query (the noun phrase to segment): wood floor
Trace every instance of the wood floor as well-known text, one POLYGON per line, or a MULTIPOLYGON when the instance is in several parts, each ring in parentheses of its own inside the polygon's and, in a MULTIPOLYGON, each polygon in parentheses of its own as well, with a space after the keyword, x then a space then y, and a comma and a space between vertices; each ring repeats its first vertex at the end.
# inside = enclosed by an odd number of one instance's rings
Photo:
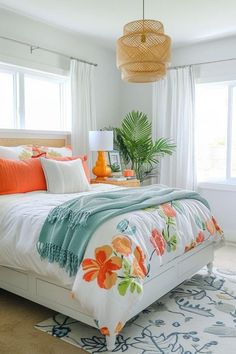
MULTIPOLYGON (((35 324, 52 316, 53 311, 11 294, 0 289, 0 354, 80 354, 85 353, 84 351, 58 339, 50 336, 33 328, 35 324)), ((236 271, 236 246, 231 244, 217 250, 216 249, 214 265, 218 267, 231 269, 236 271)))

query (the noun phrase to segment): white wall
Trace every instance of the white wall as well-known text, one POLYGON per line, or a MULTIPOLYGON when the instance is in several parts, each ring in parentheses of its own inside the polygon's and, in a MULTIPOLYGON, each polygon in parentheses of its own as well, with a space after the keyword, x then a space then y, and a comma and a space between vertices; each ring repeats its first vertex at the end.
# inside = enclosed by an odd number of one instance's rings
POLYGON ((142 111, 142 112, 147 114, 150 119, 152 119, 152 84, 141 84, 127 83, 123 81, 121 83, 121 117, 124 118, 124 116, 128 113, 133 110, 138 111, 136 110, 142 111))
POLYGON ((205 188, 207 187, 199 187, 199 193, 209 201, 213 215, 215 215, 220 225, 224 231, 226 241, 236 242, 236 219, 235 215, 236 207, 236 185, 235 189, 227 190, 219 190, 216 186, 213 190, 211 187, 205 188))
MULTIPOLYGON (((97 42, 90 38, 75 35, 67 31, 61 30, 2 9, 0 9, 0 35, 9 37, 34 44, 90 61, 98 64, 95 73, 95 79, 96 101, 98 128, 110 125, 118 125, 120 120, 120 77, 115 65, 115 53, 111 50, 103 47, 97 42)), ((69 60, 60 56, 36 50, 31 55, 28 47, 0 39, 0 61, 8 62, 43 70, 60 73, 68 72, 69 68, 69 60)))
POLYGON ((198 63, 217 60, 228 59, 236 56, 236 36, 232 36, 227 38, 215 40, 214 41, 204 42, 184 47, 176 48, 173 50, 172 61, 171 65, 173 66, 198 63))

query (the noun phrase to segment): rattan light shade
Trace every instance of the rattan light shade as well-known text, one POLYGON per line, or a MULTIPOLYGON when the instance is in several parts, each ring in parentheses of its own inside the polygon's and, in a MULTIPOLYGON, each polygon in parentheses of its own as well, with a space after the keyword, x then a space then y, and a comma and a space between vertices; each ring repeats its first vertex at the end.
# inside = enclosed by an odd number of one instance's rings
POLYGON ((165 35, 163 26, 161 22, 153 20, 138 20, 129 23, 124 26, 124 36, 117 40, 117 66, 121 71, 122 79, 129 82, 150 82, 157 81, 166 75, 166 69, 170 59, 171 40, 169 36, 165 35))

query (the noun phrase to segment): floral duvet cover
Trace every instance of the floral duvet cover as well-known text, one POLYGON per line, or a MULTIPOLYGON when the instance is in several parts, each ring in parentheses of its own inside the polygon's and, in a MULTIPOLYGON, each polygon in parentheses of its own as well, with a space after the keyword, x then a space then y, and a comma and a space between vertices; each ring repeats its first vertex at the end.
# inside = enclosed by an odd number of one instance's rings
MULTIPOLYGON (((113 341, 115 334, 120 332, 145 292, 145 283, 159 273, 160 267, 193 248, 205 242, 218 241, 222 235, 222 231, 208 209, 199 201, 187 199, 124 214, 108 220, 96 230, 87 247, 83 261, 75 277, 71 277, 55 263, 50 263, 46 260, 41 260, 36 247, 41 229, 48 215, 52 209, 71 199, 75 198, 75 195, 67 194, 52 194, 44 192, 33 192, 24 194, 1 196, 0 201, 0 265, 35 273, 71 290, 75 301, 79 301, 81 308, 93 318, 98 328, 113 341)), ((98 184, 92 186, 91 191, 82 193, 76 196, 104 192, 119 188, 115 186, 98 184)))
POLYGON ((211 212, 201 202, 194 200, 181 200, 126 214, 115 218, 103 224, 99 229, 99 237, 93 237, 90 241, 75 280, 72 293, 74 298, 78 300, 83 308, 92 315, 101 333, 109 337, 109 342, 115 341, 115 337, 122 329, 126 322, 130 318, 130 314, 145 291, 145 282, 156 275, 160 265, 164 264, 207 241, 217 242, 223 234, 211 212))

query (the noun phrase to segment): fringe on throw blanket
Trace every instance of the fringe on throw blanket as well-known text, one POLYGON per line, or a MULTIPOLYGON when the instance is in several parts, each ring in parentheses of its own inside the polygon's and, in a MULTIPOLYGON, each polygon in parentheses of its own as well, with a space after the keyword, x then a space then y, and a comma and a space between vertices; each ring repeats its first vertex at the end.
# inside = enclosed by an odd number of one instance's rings
POLYGON ((59 246, 50 243, 46 243, 38 242, 37 247, 37 249, 39 253, 43 259, 46 259, 51 263, 57 262, 61 268, 65 268, 66 272, 68 272, 70 277, 75 276, 78 270, 79 264, 79 260, 78 256, 77 256, 68 250, 63 249, 59 246))

